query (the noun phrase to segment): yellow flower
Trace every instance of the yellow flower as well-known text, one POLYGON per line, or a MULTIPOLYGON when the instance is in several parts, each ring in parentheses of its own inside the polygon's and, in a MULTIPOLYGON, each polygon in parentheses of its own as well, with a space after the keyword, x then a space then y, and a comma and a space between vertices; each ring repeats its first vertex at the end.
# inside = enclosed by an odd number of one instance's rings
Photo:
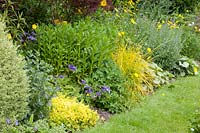
POLYGON ((62 21, 62 24, 68 24, 68 22, 66 21, 62 21))
POLYGON ((162 93, 162 96, 165 96, 165 93, 162 93))
POLYGON ((9 40, 12 39, 12 35, 10 34, 11 33, 7 34, 7 37, 9 40))
POLYGON ((151 48, 147 48, 147 50, 150 54, 152 52, 151 48))
POLYGON ((125 8, 124 11, 126 14, 128 12, 125 8))
POLYGON ((129 5, 131 5, 132 6, 136 4, 131 0, 128 1, 129 5))
POLYGON ((116 17, 120 17, 117 13, 116 15, 115 13, 116 17))
POLYGON ((125 35, 125 32, 119 32, 118 35, 119 36, 121 37, 125 35))
POLYGON ((59 19, 55 19, 54 22, 54 24, 60 24, 61 23, 59 19))
POLYGON ((132 17, 131 22, 132 24, 136 24, 136 22, 132 17))
POLYGON ((82 13, 81 9, 78 9, 78 13, 81 14, 82 14, 82 13))
POLYGON ((37 27, 37 25, 35 24, 34 25, 33 23, 32 28, 34 31, 37 27))
POLYGON ((174 24, 170 26, 171 29, 180 28, 174 24))
POLYGON ((159 30, 162 28, 162 24, 158 24, 157 27, 158 31, 159 30))
POLYGON ((102 0, 100 4, 100 6, 104 7, 107 6, 107 1, 106 0, 102 0))
POLYGON ((162 20, 162 24, 166 23, 164 22, 166 21, 162 20))
POLYGON ((140 76, 136 73, 134 73, 134 76, 137 78, 140 76))
POLYGON ((182 19, 184 19, 184 16, 181 14, 179 14, 178 17, 182 19))
POLYGON ((197 67, 194 67, 193 69, 195 75, 196 73, 197 75, 198 71, 197 67))
POLYGON ((173 22, 169 21, 168 22, 167 21, 168 25, 173 25, 173 22))

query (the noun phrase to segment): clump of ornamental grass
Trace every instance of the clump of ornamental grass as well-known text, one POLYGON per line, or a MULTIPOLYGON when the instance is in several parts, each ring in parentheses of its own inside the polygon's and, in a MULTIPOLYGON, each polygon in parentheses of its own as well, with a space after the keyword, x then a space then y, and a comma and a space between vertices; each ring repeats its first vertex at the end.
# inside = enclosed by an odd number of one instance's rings
POLYGON ((144 57, 140 51, 140 48, 136 47, 129 47, 122 45, 120 45, 117 50, 113 53, 112 57, 115 62, 119 67, 122 72, 129 80, 128 84, 127 84, 129 89, 130 89, 133 94, 138 93, 138 92, 144 95, 148 93, 153 92, 153 79, 154 77, 152 76, 150 68, 148 63, 144 58, 144 57))

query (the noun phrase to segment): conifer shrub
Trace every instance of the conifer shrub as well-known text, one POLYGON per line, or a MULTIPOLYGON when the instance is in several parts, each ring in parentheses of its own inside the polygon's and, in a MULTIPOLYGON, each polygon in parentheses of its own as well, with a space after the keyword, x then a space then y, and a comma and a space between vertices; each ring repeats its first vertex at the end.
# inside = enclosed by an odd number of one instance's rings
POLYGON ((17 53, 17 48, 14 46, 8 33, 4 31, 5 27, 5 25, 1 20, 0 25, 0 119, 0 130, 5 124, 9 124, 16 120, 20 120, 24 118, 28 112, 28 101, 27 103, 28 95, 28 87, 29 89, 28 80, 26 75, 26 71, 23 70, 24 64, 23 58, 19 55, 17 53))

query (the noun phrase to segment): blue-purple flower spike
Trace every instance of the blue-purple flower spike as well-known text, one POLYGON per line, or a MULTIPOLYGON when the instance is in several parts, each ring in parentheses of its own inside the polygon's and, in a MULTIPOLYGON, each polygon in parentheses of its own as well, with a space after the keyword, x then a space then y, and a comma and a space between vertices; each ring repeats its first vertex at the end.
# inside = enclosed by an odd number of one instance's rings
POLYGON ((69 70, 74 71, 78 70, 77 69, 76 66, 69 64, 68 66, 69 70))
POLYGON ((110 87, 106 86, 102 86, 101 89, 101 90, 105 92, 105 91, 110 93, 111 89, 110 91, 110 87))
POLYGON ((96 92, 96 96, 98 97, 101 96, 101 92, 96 92))
POLYGON ((81 78, 81 82, 80 80, 81 84, 85 85, 86 83, 86 81, 82 79, 81 78))
POLYGON ((58 78, 64 78, 64 76, 63 75, 59 75, 58 78))
POLYGON ((11 124, 11 120, 7 118, 6 120, 6 124, 9 125, 11 124))
POLYGON ((36 41, 36 38, 32 36, 28 36, 27 38, 32 41, 36 41))
POLYGON ((89 89, 84 92, 88 93, 92 93, 94 91, 91 89, 89 89))
POLYGON ((19 121, 17 119, 15 122, 15 126, 19 126, 19 121))
POLYGON ((36 36, 36 33, 33 31, 30 33, 34 36, 36 36))
POLYGON ((87 85, 83 88, 86 89, 90 89, 91 87, 87 85))

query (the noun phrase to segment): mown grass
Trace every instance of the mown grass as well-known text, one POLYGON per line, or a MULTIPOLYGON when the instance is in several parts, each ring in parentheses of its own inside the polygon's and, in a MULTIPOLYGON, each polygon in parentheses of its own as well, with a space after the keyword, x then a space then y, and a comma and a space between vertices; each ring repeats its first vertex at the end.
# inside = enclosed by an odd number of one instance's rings
POLYGON ((113 116, 109 121, 103 124, 99 124, 94 128, 89 129, 84 131, 86 133, 130 133, 134 132, 139 133, 184 133, 189 132, 189 128, 190 124, 189 120, 192 116, 194 112, 200 105, 200 76, 195 76, 193 77, 181 78, 169 85, 164 86, 151 96, 146 97, 143 101, 130 111, 128 112, 113 116))

